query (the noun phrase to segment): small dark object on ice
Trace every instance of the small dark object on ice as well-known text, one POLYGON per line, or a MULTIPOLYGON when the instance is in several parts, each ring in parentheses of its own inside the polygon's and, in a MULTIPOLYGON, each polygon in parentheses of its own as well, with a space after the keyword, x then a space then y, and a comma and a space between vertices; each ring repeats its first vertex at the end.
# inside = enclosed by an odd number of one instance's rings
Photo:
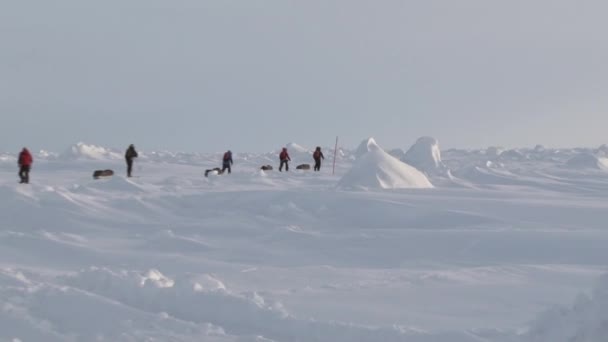
POLYGON ((260 169, 264 171, 268 171, 273 170, 273 167, 270 165, 265 165, 260 168, 260 169))
POLYGON ((301 164, 296 167, 297 170, 310 170, 310 164, 301 164))
POLYGON ((114 171, 109 169, 105 170, 98 170, 94 171, 93 176, 94 179, 98 179, 102 177, 110 177, 114 175, 114 171))
POLYGON ((222 169, 218 168, 214 168, 212 169, 207 169, 205 172, 205 177, 208 177, 209 173, 216 171, 218 175, 224 174, 223 173, 222 169))

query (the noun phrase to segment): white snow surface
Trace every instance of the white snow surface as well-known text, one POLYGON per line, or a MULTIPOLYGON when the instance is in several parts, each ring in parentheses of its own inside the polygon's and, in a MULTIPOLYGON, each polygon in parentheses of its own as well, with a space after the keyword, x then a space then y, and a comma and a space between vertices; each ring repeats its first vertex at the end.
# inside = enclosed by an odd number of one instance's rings
POLYGON ((527 336, 529 342, 540 341, 567 342, 599 342, 608 340, 608 276, 603 276, 598 283, 595 289, 591 295, 581 294, 571 307, 557 307, 544 313, 533 324, 527 336))
MULTIPOLYGON (((78 142, 78 143, 71 146, 59 157, 69 160, 76 159, 89 159, 93 160, 116 159, 121 159, 123 155, 116 151, 112 151, 106 148, 94 145, 86 144, 82 142, 78 142)), ((39 156, 44 157, 45 155, 41 153, 39 156)))
POLYGON ((361 141, 361 142, 357 148, 354 153, 355 158, 359 158, 363 156, 368 152, 370 151, 372 146, 377 146, 377 143, 376 143, 374 138, 370 137, 361 141))
POLYGON ((576 155, 567 161, 567 166, 574 168, 580 168, 584 169, 584 168, 604 170, 608 170, 608 158, 602 158, 590 153, 582 153, 577 155, 576 155))
POLYGON ((293 143, 287 143, 286 148, 292 153, 310 153, 310 150, 296 143, 291 142, 293 143))
POLYGON ((413 167, 400 161, 387 153, 374 141, 376 140, 369 138, 367 146, 368 152, 358 158, 351 170, 344 175, 337 186, 342 189, 360 189, 364 190, 375 189, 425 188, 432 188, 433 186, 425 175, 413 167))
POLYGON ((441 158, 441 154, 438 140, 431 137, 420 137, 410 148, 401 159, 404 162, 424 172, 436 172, 436 171, 444 168, 441 158))
POLYGON ((442 150, 442 161, 454 176, 428 175, 432 189, 384 189, 375 182, 364 191, 345 191, 337 185, 362 185, 388 168, 389 184, 403 176, 404 164, 382 151, 373 140, 366 140, 365 154, 356 159, 357 151, 341 147, 334 176, 326 163, 320 171, 260 172, 260 165, 277 165, 276 153, 248 153, 235 151, 233 174, 204 178, 204 170, 220 165, 222 154, 141 151, 134 168, 134 178, 127 179, 121 150, 80 144, 69 155, 43 151, 36 154, 30 185, 17 184, 16 153, 0 153, 0 341, 386 341, 435 342, 606 342, 608 313, 606 266, 608 258, 608 172, 602 168, 570 167, 567 162, 576 156, 597 153, 597 149, 520 148, 507 159, 483 150, 442 150), (115 177, 94 181, 91 173, 97 169, 114 169, 115 177))

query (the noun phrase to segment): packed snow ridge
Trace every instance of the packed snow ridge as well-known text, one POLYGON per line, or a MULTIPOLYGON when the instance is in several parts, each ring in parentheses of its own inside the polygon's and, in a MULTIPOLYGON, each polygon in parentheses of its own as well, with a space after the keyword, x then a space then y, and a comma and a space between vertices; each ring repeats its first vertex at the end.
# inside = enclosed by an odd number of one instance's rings
POLYGON ((306 148, 296 143, 292 142, 286 145, 286 147, 290 152, 295 153, 309 153, 310 151, 306 148))
POLYGON ((361 142, 357 148, 354 153, 355 158, 359 158, 363 156, 368 152, 370 151, 370 147, 374 145, 376 145, 374 138, 369 138, 365 139, 361 142))
POLYGON ((433 186, 426 176, 413 167, 400 161, 387 153, 378 145, 373 138, 367 140, 366 148, 368 152, 358 158, 351 170, 344 175, 338 184, 338 188, 345 189, 360 189, 364 190, 373 189, 425 188, 432 188, 433 186))
POLYGON ((567 166, 571 168, 590 169, 604 170, 608 170, 608 158, 601 158, 593 154, 589 153, 583 153, 573 157, 567 161, 567 166))
POLYGON ((116 159, 122 159, 122 154, 103 147, 92 145, 86 144, 82 142, 78 142, 78 143, 69 147, 61 156, 62 159, 68 160, 83 159, 93 160, 116 159))
POLYGON ((441 159, 441 154, 438 140, 431 137, 421 137, 416 142, 405 154, 401 160, 406 163, 415 167, 419 170, 425 172, 435 172, 446 168, 441 159))
POLYGON ((558 307, 547 312, 539 317, 534 323, 528 334, 528 342, 599 342, 608 340, 608 274, 601 278, 591 296, 584 295, 580 295, 571 308, 558 307))
MULTIPOLYGON (((608 148, 519 148, 516 153, 486 150, 444 150, 436 155, 433 139, 421 139, 422 155, 431 168, 439 161, 455 174, 423 172, 399 160, 406 154, 401 150, 391 150, 392 158, 371 139, 364 140, 357 158, 354 149, 338 150, 335 173, 327 161, 319 172, 296 170, 278 173, 278 151, 263 153, 237 152, 232 174, 204 177, 204 171, 220 164, 223 153, 145 152, 136 160, 135 178, 125 178, 124 150, 77 144, 63 155, 42 151, 36 154, 31 185, 16 184, 16 153, 0 153, 0 205, 7 214, 0 217, 0 341, 94 341, 316 342, 390 342, 606 342, 608 280, 604 277, 591 295, 585 295, 606 270, 608 235, 608 170, 597 169, 608 148), (117 171, 112 178, 92 180, 92 170, 109 168, 117 171), (434 190, 380 190, 416 186, 434 190), (260 172, 260 165, 273 165, 276 171, 260 172)), ((309 152, 300 154, 292 144, 294 164, 313 161, 309 152)))

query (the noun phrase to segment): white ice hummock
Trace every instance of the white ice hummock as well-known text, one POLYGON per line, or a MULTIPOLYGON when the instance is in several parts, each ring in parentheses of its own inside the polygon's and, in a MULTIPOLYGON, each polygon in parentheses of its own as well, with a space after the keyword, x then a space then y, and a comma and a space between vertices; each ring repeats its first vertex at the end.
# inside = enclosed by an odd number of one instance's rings
POLYGON ((61 158, 65 160, 75 160, 77 159, 92 160, 119 159, 123 156, 119 153, 103 147, 92 145, 86 144, 82 142, 79 142, 69 147, 62 155, 61 153, 61 158))
POLYGON ((567 161, 567 166, 571 168, 582 169, 591 169, 608 170, 608 158, 601 158, 593 154, 586 153, 576 155, 567 161))
POLYGON ((438 140, 431 137, 421 137, 416 142, 405 154, 402 159, 406 163, 413 166, 422 171, 427 172, 434 172, 437 170, 445 168, 444 164, 442 163, 440 150, 438 140))
POLYGON ((380 147, 377 144, 373 138, 370 138, 366 146, 368 152, 361 156, 356 162, 350 171, 345 174, 339 182, 338 187, 342 189, 387 189, 410 188, 432 188, 433 186, 425 175, 413 167, 398 160, 387 153, 380 147))

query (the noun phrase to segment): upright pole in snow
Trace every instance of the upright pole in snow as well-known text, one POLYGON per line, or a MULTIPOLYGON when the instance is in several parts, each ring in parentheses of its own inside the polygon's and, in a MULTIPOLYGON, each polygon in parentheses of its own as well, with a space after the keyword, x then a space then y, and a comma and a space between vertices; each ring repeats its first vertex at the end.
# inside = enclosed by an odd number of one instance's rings
POLYGON ((335 175, 336 156, 337 152, 338 141, 338 137, 337 135, 336 140, 334 152, 333 166, 332 175, 335 175))

